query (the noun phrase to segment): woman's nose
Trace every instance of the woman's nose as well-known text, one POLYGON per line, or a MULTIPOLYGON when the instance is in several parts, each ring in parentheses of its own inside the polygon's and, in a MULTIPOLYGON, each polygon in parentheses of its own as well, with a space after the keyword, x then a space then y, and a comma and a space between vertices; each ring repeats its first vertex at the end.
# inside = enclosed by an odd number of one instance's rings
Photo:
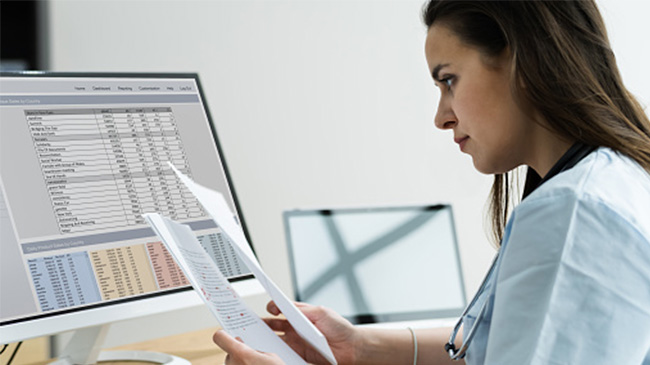
POLYGON ((448 103, 441 99, 435 116, 434 122, 437 128, 444 130, 451 129, 457 124, 457 120, 453 110, 449 107, 448 103))

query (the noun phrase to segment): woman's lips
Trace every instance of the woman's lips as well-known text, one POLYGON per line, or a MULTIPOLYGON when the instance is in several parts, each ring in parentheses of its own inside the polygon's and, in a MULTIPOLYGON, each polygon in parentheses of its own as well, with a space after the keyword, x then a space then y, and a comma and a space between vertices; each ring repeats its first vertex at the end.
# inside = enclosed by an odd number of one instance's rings
POLYGON ((459 146, 461 151, 464 151, 464 147, 466 143, 469 138, 470 137, 466 136, 464 137, 458 138, 454 138, 454 142, 455 142, 460 145, 459 146))

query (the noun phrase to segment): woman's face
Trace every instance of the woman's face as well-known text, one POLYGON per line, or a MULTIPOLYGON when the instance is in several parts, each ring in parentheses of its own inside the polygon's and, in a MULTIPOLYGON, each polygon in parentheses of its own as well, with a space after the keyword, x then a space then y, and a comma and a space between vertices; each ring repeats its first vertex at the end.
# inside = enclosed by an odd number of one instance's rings
POLYGON ((534 124, 528 114, 518 106, 513 97, 510 85, 510 59, 506 51, 499 59, 487 59, 476 49, 466 45, 444 25, 434 25, 429 30, 425 46, 426 56, 430 72, 441 93, 435 124, 438 128, 452 130, 454 139, 462 151, 470 155, 477 170, 485 174, 503 173, 527 162, 531 158, 533 141, 531 135, 534 124))

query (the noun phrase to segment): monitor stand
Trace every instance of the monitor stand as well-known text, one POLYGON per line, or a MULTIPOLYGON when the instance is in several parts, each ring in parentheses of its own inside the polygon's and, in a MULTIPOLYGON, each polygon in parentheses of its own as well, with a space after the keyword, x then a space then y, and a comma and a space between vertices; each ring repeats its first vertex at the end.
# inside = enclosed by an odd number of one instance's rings
POLYGON ((94 364, 107 361, 130 361, 149 362, 157 364, 182 365, 192 365, 189 361, 179 357, 162 353, 145 351, 101 351, 101 346, 103 343, 109 328, 109 324, 95 326, 76 330, 57 361, 50 363, 52 365, 94 364))

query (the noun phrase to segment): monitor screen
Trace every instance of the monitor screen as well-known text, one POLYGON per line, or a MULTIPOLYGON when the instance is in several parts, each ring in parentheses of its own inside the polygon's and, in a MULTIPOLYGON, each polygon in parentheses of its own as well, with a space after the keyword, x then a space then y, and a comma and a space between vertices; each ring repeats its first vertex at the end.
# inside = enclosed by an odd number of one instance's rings
MULTIPOLYGON (((24 74, 2 73, 0 95, 0 308, 0 344, 72 329, 76 326, 98 324, 147 314, 167 308, 171 295, 192 291, 187 279, 142 217, 142 213, 157 212, 190 226, 226 276, 234 281, 251 278, 249 271, 225 242, 217 227, 198 202, 167 166, 167 160, 200 184, 223 193, 234 212, 240 211, 196 74, 68 74, 46 73, 24 74), (158 300, 144 306, 145 300, 158 300)), ((237 218, 246 230, 240 214, 237 218)))
POLYGON ((318 210, 298 210, 285 212, 284 217, 295 296, 295 300, 303 301, 332 308, 354 323, 372 323, 437 319, 454 317, 461 313, 466 303, 463 281, 451 207, 447 205, 318 210))

